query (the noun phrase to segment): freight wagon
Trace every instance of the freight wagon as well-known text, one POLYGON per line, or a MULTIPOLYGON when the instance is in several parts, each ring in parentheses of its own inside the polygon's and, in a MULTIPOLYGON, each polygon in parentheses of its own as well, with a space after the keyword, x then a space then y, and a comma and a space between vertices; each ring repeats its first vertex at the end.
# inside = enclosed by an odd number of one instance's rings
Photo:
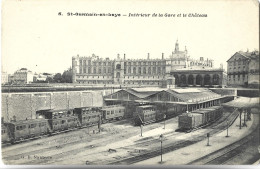
POLYGON ((196 110, 192 112, 184 113, 183 114, 178 116, 178 121, 179 129, 177 130, 184 131, 190 130, 204 125, 205 125, 209 124, 215 121, 221 117, 223 113, 223 107, 221 106, 214 106, 208 108, 196 110))

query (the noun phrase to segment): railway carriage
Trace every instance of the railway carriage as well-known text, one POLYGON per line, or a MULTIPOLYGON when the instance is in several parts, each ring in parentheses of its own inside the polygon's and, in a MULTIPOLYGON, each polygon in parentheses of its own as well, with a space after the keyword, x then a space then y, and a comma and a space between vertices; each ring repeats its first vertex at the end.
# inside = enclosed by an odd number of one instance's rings
POLYGON ((51 133, 70 129, 75 128, 79 126, 78 117, 73 114, 73 109, 61 109, 57 110, 42 110, 38 112, 39 115, 44 117, 46 120, 47 118, 50 126, 51 133))
POLYGON ((49 127, 48 120, 46 119, 41 118, 39 119, 31 119, 27 120, 17 121, 6 123, 5 123, 7 126, 9 130, 9 134, 10 140, 12 143, 26 139, 35 137, 46 134, 49 132, 49 127))
POLYGON ((116 120, 120 120, 124 117, 125 111, 125 107, 118 105, 112 105, 110 106, 106 106, 101 109, 102 115, 102 123, 105 123, 109 121, 116 120))
POLYGON ((153 105, 143 105, 145 106, 140 106, 136 107, 136 112, 134 112, 133 116, 135 124, 136 125, 144 124, 148 124, 156 121, 157 117, 156 109, 154 108, 157 108, 153 105))
POLYGON ((7 128, 5 123, 4 125, 2 122, 1 127, 1 141, 4 143, 10 141, 9 136, 8 126, 7 128))
POLYGON ((75 108, 74 111, 74 115, 75 113, 78 117, 80 123, 80 127, 91 126, 92 126, 99 123, 101 117, 101 113, 100 108, 90 107, 81 107, 79 108, 75 108))
POLYGON ((102 108, 100 107, 83 107, 72 109, 66 109, 54 110, 52 109, 40 110, 36 112, 36 119, 23 120, 19 121, 3 122, 2 125, 2 142, 10 142, 12 143, 19 142, 26 139, 48 134, 58 133, 62 131, 65 131, 76 128, 81 127, 97 125, 99 126, 101 121, 104 123, 108 121, 119 120, 123 118, 125 114, 125 107, 118 105, 114 105, 112 106, 106 106, 102 108))

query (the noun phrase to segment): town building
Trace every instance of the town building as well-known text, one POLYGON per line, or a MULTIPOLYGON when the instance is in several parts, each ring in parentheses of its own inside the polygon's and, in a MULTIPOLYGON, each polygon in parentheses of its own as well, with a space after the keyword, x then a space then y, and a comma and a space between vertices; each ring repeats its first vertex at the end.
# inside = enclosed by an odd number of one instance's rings
POLYGON ((7 84, 8 82, 8 76, 7 72, 3 72, 2 70, 1 77, 1 84, 7 84))
POLYGON ((89 57, 79 56, 79 55, 72 57, 72 67, 73 75, 72 79, 73 83, 96 84, 115 84, 132 85, 165 86, 169 81, 173 86, 174 77, 171 76, 171 72, 176 69, 189 68, 196 66, 196 67, 207 68, 213 68, 213 60, 206 59, 205 61, 202 57, 199 60, 193 59, 188 55, 188 51, 186 47, 184 51, 179 51, 179 44, 177 40, 174 51, 166 59, 163 52, 160 59, 151 59, 149 52, 147 55, 147 59, 126 59, 125 53, 122 58, 118 53, 117 59, 112 60, 108 58, 103 59, 93 54, 93 55, 89 57))
POLYGON ((14 76, 10 77, 10 82, 16 84, 28 84, 33 82, 33 72, 29 70, 26 68, 22 68, 18 70, 12 75, 14 76))
POLYGON ((248 51, 246 52, 241 51, 237 52, 227 60, 227 65, 228 85, 233 86, 246 86, 244 87, 250 86, 255 87, 259 86, 259 51, 254 51, 250 52, 248 51))

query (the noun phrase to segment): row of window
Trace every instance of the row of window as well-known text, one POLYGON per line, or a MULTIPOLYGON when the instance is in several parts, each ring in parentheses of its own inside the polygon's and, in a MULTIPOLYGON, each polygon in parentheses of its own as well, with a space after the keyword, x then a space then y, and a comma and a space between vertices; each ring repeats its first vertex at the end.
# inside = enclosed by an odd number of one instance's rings
POLYGON ((146 118, 150 117, 154 117, 156 115, 154 114, 145 114, 144 117, 146 118))
MULTIPOLYGON (((124 73, 129 73, 129 74, 133 73, 134 74, 144 74, 159 73, 157 74, 164 73, 165 71, 165 67, 158 67, 156 68, 157 67, 150 68, 152 67, 148 67, 148 70, 145 66, 143 69, 143 72, 141 67, 138 68, 138 72, 135 66, 133 69, 133 72, 131 67, 129 67, 127 72, 126 71, 126 69, 124 69, 124 73)), ((95 74, 99 73, 97 74, 105 73, 103 74, 110 73, 111 73, 111 68, 105 69, 103 69, 103 73, 101 68, 98 69, 98 72, 96 68, 93 68, 93 73, 92 70, 89 66, 88 71, 88 73, 91 74, 91 73, 95 74)), ((87 73, 87 68, 83 68, 83 70, 80 66, 79 71, 79 73, 87 73)))
MULTIPOLYGON (((142 78, 148 78, 149 80, 150 77, 153 78, 158 78, 163 77, 164 79, 164 76, 143 76, 142 78)), ((92 76, 76 76, 78 77, 76 78, 85 78, 86 77, 87 79, 92 76)), ((135 79, 135 77, 139 78, 138 79, 142 76, 136 76, 132 76, 133 79, 135 79)), ((127 79, 131 78, 131 76, 124 76, 122 77, 125 78, 127 77, 127 79)), ((105 76, 98 76, 97 77, 98 78, 105 78, 105 76)), ((108 78, 112 78, 112 76, 106 76, 108 78)), ((93 76, 91 77, 94 78, 97 76, 93 76)))
POLYGON ((92 115, 94 116, 83 117, 84 121, 86 119, 90 120, 88 119, 92 118, 100 117, 97 115, 92 115))
MULTIPOLYGON (((160 61, 156 62, 153 61, 149 62, 144 61, 142 62, 124 62, 124 65, 130 65, 128 66, 135 65, 164 65, 165 63, 164 61, 160 61)), ((79 60, 79 64, 80 66, 85 65, 83 66, 87 65, 87 62, 89 66, 90 65, 94 64, 93 65, 95 66, 98 65, 102 66, 100 65, 107 66, 105 65, 111 66, 112 64, 112 62, 91 62, 91 60, 88 60, 88 63, 86 60, 79 60)))
MULTIPOLYGON (((245 66, 243 66, 243 69, 245 69, 245 66)), ((233 67, 233 69, 236 69, 236 67, 233 67)), ((232 69, 232 67, 229 68, 232 69)), ((237 68, 240 69, 240 67, 237 68)), ((241 66, 241 68, 242 68, 242 67, 241 66)))
MULTIPOLYGON (((46 124, 44 121, 43 123, 32 124, 30 124, 29 123, 28 128, 35 128, 37 125, 38 124, 39 128, 40 127, 46 126, 46 124)), ((16 126, 16 130, 22 130, 26 128, 26 125, 22 125, 20 126, 16 126)))
POLYGON ((106 115, 110 115, 111 114, 112 115, 117 113, 121 114, 119 113, 124 112, 124 110, 120 110, 118 111, 106 111, 106 115))
MULTIPOLYGON (((112 64, 111 60, 110 62, 96 62, 95 61, 93 62, 90 61, 92 60, 88 60, 88 65, 91 65, 93 63, 93 65, 102 65, 102 63, 103 63, 104 66, 108 65, 111 66, 112 64)), ((87 65, 87 61, 85 60, 81 61, 83 60, 79 60, 80 65, 87 65)))
POLYGON ((244 65, 245 65, 247 61, 245 60, 241 61, 243 60, 240 60, 240 57, 238 60, 234 60, 234 62, 230 61, 229 63, 230 67, 233 63, 234 66, 243 64, 244 65))

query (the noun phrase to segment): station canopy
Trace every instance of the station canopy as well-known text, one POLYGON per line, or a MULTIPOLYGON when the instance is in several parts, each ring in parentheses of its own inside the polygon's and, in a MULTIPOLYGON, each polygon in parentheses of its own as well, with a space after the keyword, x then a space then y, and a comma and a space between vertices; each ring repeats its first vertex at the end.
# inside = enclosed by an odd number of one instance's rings
POLYGON ((223 106, 237 108, 260 108, 259 103, 259 98, 254 98, 244 97, 240 97, 227 103, 224 103, 223 106))

